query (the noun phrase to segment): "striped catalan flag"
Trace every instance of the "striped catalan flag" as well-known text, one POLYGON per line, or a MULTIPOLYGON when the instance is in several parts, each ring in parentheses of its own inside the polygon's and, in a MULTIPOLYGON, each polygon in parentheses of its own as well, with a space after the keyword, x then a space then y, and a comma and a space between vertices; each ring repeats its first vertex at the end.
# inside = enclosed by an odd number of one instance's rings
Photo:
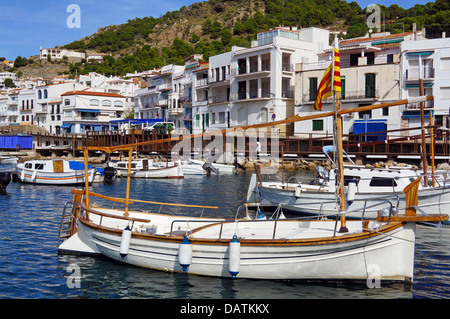
MULTIPOLYGON (((333 61, 326 70, 319 85, 316 95, 316 99, 312 109, 317 110, 322 110, 322 100, 328 97, 332 97, 332 92, 331 88, 332 84, 333 61)), ((340 92, 341 90, 340 64, 339 49, 335 48, 334 51, 334 63, 333 86, 333 90, 340 92)))

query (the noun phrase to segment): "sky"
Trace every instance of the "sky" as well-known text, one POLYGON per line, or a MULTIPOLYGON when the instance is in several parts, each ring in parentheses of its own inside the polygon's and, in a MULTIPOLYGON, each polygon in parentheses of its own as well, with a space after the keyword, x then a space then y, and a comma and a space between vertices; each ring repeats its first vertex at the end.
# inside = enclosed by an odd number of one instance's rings
MULTIPOLYGON (((18 0, 3 3, 0 13, 0 57, 4 57, 8 60, 14 60, 17 56, 28 57, 39 54, 40 46, 44 48, 51 48, 59 45, 63 45, 93 34, 101 27, 125 23, 130 19, 147 17, 151 16, 157 18, 169 11, 179 10, 182 6, 186 6, 202 0, 98 0, 18 0)), ((401 7, 406 9, 417 4, 425 4, 435 0, 401 0, 396 2, 384 0, 355 0, 363 9, 373 2, 387 6, 396 3, 401 7)))

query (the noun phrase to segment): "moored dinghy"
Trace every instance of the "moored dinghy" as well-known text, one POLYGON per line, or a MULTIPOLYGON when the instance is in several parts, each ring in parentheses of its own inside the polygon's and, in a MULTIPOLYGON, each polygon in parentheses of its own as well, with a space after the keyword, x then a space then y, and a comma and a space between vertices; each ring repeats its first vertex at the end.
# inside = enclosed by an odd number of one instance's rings
MULTIPOLYGON (((23 162, 16 165, 16 171, 21 182, 28 183, 53 185, 70 185, 85 184, 85 172, 83 164, 75 161, 70 161, 59 159, 52 159, 50 160, 32 160, 23 162)), ((88 182, 92 183, 95 177, 96 169, 92 167, 88 166, 88 182)))

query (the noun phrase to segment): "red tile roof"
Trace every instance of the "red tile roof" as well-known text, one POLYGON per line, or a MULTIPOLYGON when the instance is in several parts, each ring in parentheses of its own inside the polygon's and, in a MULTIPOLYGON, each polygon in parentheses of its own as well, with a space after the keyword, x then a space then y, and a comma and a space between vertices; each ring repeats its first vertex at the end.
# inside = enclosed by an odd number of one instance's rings
POLYGON ((82 91, 71 91, 61 94, 61 96, 78 95, 100 96, 106 97, 110 97, 125 98, 125 96, 119 94, 113 93, 100 92, 82 91))

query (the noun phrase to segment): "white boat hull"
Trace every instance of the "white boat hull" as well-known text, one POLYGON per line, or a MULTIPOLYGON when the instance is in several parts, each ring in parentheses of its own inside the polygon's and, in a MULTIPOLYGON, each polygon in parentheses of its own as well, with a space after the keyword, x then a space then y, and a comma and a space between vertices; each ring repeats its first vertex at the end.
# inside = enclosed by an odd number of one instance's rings
MULTIPOLYGON (((282 204, 284 208, 297 213, 333 215, 340 210, 335 201, 335 194, 324 191, 316 191, 302 190, 297 197, 294 190, 286 190, 282 189, 277 185, 269 183, 263 183, 263 186, 258 186, 258 189, 262 203, 275 205, 282 204)), ((445 187, 427 188, 419 190, 418 197, 419 204, 418 206, 421 211, 428 214, 450 214, 450 185, 445 187)), ((361 218, 361 209, 380 202, 380 198, 388 198, 391 202, 395 202, 398 197, 400 210, 405 209, 405 196, 403 192, 389 193, 356 193, 354 202, 348 208, 347 217, 361 218), (352 213, 355 209, 360 211, 352 213)), ((379 210, 384 206, 376 206, 365 210, 364 216, 367 218, 376 218, 379 210)), ((387 203, 385 207, 391 206, 387 203)))
MULTIPOLYGON (((334 222, 330 221, 278 221, 276 236, 272 238, 274 221, 254 222, 240 224, 237 231, 241 243, 240 252, 240 268, 236 278, 262 279, 353 280, 375 280, 412 281, 413 277, 415 228, 415 223, 399 224, 381 236, 376 233, 351 240, 330 240, 328 236, 334 232, 334 222), (322 243, 319 238, 324 238, 322 243)), ((218 240, 220 221, 213 226, 205 227, 188 235, 192 245, 192 261, 185 272, 179 263, 179 248, 183 236, 168 236, 171 222, 180 216, 163 217, 163 215, 147 214, 138 217, 151 219, 151 225, 157 229, 156 234, 145 234, 133 231, 127 256, 120 256, 121 235, 128 222, 115 220, 114 225, 105 225, 104 230, 91 223, 79 222, 77 235, 70 238, 58 248, 63 251, 84 250, 89 253, 95 252, 121 262, 136 266, 172 272, 180 272, 217 277, 230 277, 229 268, 229 243, 236 230, 236 223, 224 223, 218 240)), ((347 225, 352 233, 361 231, 361 221, 348 221, 347 225)), ((95 222, 95 218, 91 213, 89 218, 95 222)), ((183 222, 182 229, 188 229, 183 222)))
MULTIPOLYGON (((182 167, 177 165, 178 166, 173 166, 157 168, 153 168, 146 170, 131 170, 131 178, 146 178, 150 179, 167 178, 177 178, 181 179, 184 178, 184 173, 182 167)), ((125 177, 128 176, 128 171, 125 169, 117 169, 117 175, 125 177)))
MULTIPOLYGON (((221 164, 215 163, 211 163, 211 165, 215 168, 219 170, 219 174, 221 173, 225 173, 230 174, 235 173, 237 170, 235 166, 233 165, 221 164)), ((189 162, 192 165, 197 165, 201 167, 206 162, 199 160, 190 159, 189 162)))
MULTIPOLYGON (((80 170, 69 172, 62 173, 46 172, 41 172, 34 170, 29 170, 17 167, 16 168, 16 172, 21 182, 34 184, 57 185, 79 185, 85 183, 85 170, 80 170)), ((90 169, 88 172, 88 182, 91 183, 93 182, 95 174, 95 169, 90 169)))

